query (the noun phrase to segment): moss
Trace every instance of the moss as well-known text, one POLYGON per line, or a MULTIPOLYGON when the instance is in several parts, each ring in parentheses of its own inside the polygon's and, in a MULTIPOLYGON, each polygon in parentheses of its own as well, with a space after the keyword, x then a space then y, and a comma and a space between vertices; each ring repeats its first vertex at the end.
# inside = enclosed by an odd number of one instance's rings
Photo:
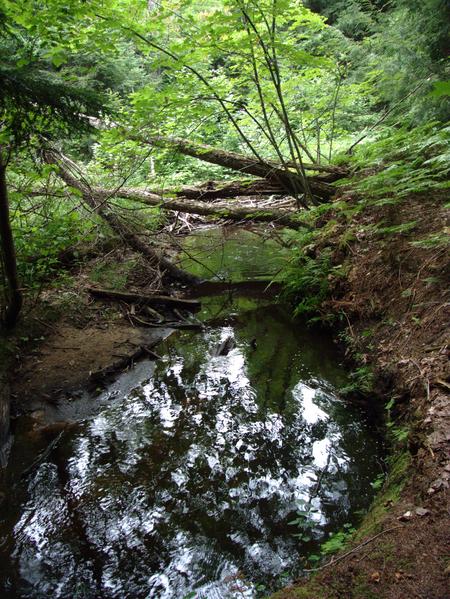
POLYGON ((387 478, 379 494, 377 495, 361 525, 355 534, 354 541, 360 541, 365 537, 378 532, 381 526, 384 517, 394 504, 399 501, 401 492, 408 479, 408 473, 411 460, 411 456, 407 450, 403 450, 401 453, 393 454, 390 459, 390 470, 387 478))

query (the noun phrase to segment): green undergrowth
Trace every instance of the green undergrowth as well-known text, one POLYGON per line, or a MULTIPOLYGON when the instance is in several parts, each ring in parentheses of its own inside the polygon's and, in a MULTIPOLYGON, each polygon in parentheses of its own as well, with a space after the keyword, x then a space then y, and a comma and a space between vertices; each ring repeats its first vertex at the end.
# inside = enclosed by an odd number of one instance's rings
POLYGON ((115 261, 98 261, 91 270, 89 274, 89 278, 92 283, 97 284, 102 287, 119 290, 120 289, 124 289, 131 273, 136 266, 138 262, 137 258, 133 258, 119 263, 115 261))
POLYGON ((347 185, 351 183, 353 187, 368 203, 380 206, 400 203, 413 194, 431 195, 436 192, 444 191, 450 187, 449 179, 450 167, 450 124, 428 123, 412 129, 405 127, 386 127, 376 140, 357 146, 351 160, 352 167, 360 173, 355 178, 342 181, 338 185, 347 185))

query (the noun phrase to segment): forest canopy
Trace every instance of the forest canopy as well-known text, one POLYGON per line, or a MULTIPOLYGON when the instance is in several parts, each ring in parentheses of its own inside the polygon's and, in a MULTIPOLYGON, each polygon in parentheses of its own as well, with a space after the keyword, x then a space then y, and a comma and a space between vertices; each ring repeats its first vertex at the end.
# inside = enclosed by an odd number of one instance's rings
POLYGON ((127 202, 136 200, 129 192, 111 206, 106 200, 85 202, 90 191, 79 181, 87 181, 107 198, 123 188, 133 187, 160 195, 162 189, 176 190, 207 180, 231 181, 244 175, 268 179, 283 192, 294 196, 301 211, 330 202, 336 180, 349 171, 377 164, 389 153, 403 156, 403 189, 410 191, 441 185, 448 162, 449 77, 448 62, 450 14, 446 0, 351 1, 293 0, 116 0, 112 1, 6 0, 0 1, 0 127, 2 275, 2 319, 6 325, 16 322, 23 292, 33 295, 60 267, 63 252, 78 250, 82 242, 107 235, 106 226, 130 239, 160 227, 161 215, 157 207, 143 209, 137 218, 127 202), (411 187, 411 170, 418 167, 416 152, 428 159, 424 173, 411 187), (65 166, 77 164, 77 177, 57 177, 63 155, 65 166))

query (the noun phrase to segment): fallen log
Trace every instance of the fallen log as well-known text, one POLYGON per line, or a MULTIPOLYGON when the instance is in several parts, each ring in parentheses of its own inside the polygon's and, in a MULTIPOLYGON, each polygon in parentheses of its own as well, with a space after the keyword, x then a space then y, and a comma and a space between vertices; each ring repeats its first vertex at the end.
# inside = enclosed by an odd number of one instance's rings
POLYGON ((174 278, 186 283, 195 283, 199 281, 198 277, 184 271, 160 255, 152 248, 146 244, 124 223, 108 208, 108 199, 116 197, 127 199, 162 209, 241 221, 272 222, 282 226, 294 229, 305 228, 312 230, 311 225, 302 221, 298 214, 274 209, 251 209, 240 207, 220 207, 190 200, 180 199, 171 199, 165 200, 160 196, 154 193, 139 189, 127 188, 109 189, 101 187, 93 187, 78 179, 69 172, 68 165, 69 161, 49 151, 45 151, 45 158, 48 163, 59 165, 59 175, 69 186, 79 190, 87 204, 106 220, 113 230, 121 236, 131 247, 144 255, 153 264, 159 263, 166 272, 174 278))
POLYGON ((233 198, 243 196, 265 196, 286 194, 286 190, 279 184, 264 179, 260 180, 249 180, 251 179, 228 182, 214 181, 209 181, 203 184, 196 186, 187 186, 152 189, 147 191, 166 199, 175 198, 188 199, 202 201, 208 201, 216 199, 222 199, 233 198))
POLYGON ((149 358, 152 360, 156 360, 161 359, 159 355, 153 352, 151 348, 155 346, 158 342, 151 345, 143 345, 141 346, 131 354, 122 357, 105 368, 90 373, 90 381, 96 384, 103 384, 118 373, 123 371, 133 366, 135 362, 145 357, 149 358))
POLYGON ((173 297, 173 296, 141 294, 129 292, 111 290, 93 287, 87 287, 87 291, 95 297, 108 300, 117 301, 123 301, 131 304, 156 306, 179 307, 194 311, 201 307, 201 302, 194 299, 188 299, 173 297))
POLYGON ((105 220, 114 232, 122 238, 127 245, 144 256, 152 266, 159 266, 169 275, 173 278, 181 282, 189 284, 198 282, 199 278, 179 268, 160 254, 147 244, 124 222, 109 208, 104 194, 98 193, 95 188, 92 188, 85 182, 80 181, 71 174, 68 166, 75 166, 69 160, 59 153, 47 149, 43 153, 44 160, 50 164, 54 164, 58 166, 58 174, 64 181, 69 186, 79 190, 85 203, 96 212, 99 216, 105 220))
MULTIPOLYGON (((302 221, 297 212, 288 212, 280 210, 263 208, 264 209, 229 206, 229 207, 217 206, 198 201, 181 199, 172 199, 164 200, 160 197, 150 192, 138 189, 122 188, 115 192, 115 197, 118 197, 152 206, 156 206, 164 210, 169 210, 195 214, 203 216, 211 216, 238 221, 272 222, 278 225, 294 229, 304 228, 312 229, 311 225, 302 221)), ((101 188, 95 188, 97 194, 105 198, 111 197, 115 190, 109 190, 101 188)))
POLYGON ((150 328, 162 328, 171 329, 190 330, 194 330, 203 329, 204 325, 200 322, 196 323, 191 323, 184 321, 174 321, 152 322, 147 321, 129 313, 129 317, 132 323, 138 326, 150 328))
MULTIPOLYGON (((222 150, 206 145, 179 138, 159 136, 145 136, 127 135, 130 139, 157 147, 170 147, 181 153, 209 163, 215 164, 233 170, 263 178, 280 185, 288 192, 297 194, 299 190, 305 192, 302 178, 298 173, 285 168, 274 162, 268 161, 264 162, 238 153, 222 150)), ((324 201, 328 201, 335 191, 333 186, 317 177, 308 177, 308 183, 312 194, 324 201)), ((309 165, 319 169, 320 165, 309 165)))

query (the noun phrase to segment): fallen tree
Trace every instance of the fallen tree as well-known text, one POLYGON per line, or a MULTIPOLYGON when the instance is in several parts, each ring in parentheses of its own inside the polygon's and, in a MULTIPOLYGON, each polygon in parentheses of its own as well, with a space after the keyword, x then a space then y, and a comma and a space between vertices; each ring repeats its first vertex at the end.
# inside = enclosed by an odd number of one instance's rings
POLYGON ((200 301, 193 299, 188 299, 162 295, 152 295, 123 291, 119 291, 94 287, 88 287, 87 290, 94 296, 103 299, 114 301, 123 301, 129 303, 139 304, 151 306, 164 306, 170 308, 184 308, 193 311, 199 309, 201 305, 200 301))
POLYGON ((142 253, 153 261, 160 261, 162 267, 173 277, 183 281, 187 275, 190 283, 196 280, 167 260, 161 257, 138 237, 108 206, 108 201, 112 198, 121 198, 160 208, 161 209, 228 219, 238 221, 273 222, 279 225, 294 229, 305 228, 312 229, 311 225, 301 220, 297 212, 290 212, 274 209, 264 209, 240 207, 226 207, 207 204, 203 202, 178 198, 166 200, 159 195, 148 191, 132 188, 123 188, 111 189, 98 186, 91 186, 81 179, 81 170, 66 158, 49 151, 45 151, 45 161, 58 165, 61 178, 71 187, 79 190, 88 205, 110 224, 111 228, 128 240, 129 245, 142 253), (69 170, 70 166, 80 173, 80 179, 73 176, 69 170))
POLYGON ((95 190, 101 197, 106 198, 113 197, 122 198, 152 206, 156 206, 162 209, 206 216, 212 216, 237 221, 272 222, 278 225, 294 229, 305 228, 311 229, 311 226, 300 219, 298 212, 288 212, 276 209, 259 208, 253 208, 230 206, 225 207, 198 201, 182 199, 170 199, 166 200, 155 194, 143 190, 132 188, 122 188, 116 191, 97 187, 95 190))
POLYGON ((159 267, 174 279, 184 283, 197 283, 199 278, 179 268, 146 243, 123 221, 109 208, 105 194, 99 193, 86 182, 78 179, 70 172, 74 169, 80 171, 77 166, 60 153, 46 148, 43 152, 43 159, 49 164, 55 164, 58 168, 58 174, 68 186, 78 189, 81 193, 85 203, 109 224, 112 230, 122 238, 126 244, 143 255, 154 268, 159 267))
POLYGON ((280 184, 262 179, 258 180, 252 180, 240 180, 228 182, 214 181, 208 181, 202 184, 195 186, 188 186, 161 188, 147 190, 164 198, 180 198, 197 200, 202 201, 208 201, 216 199, 226 199, 244 196, 261 196, 280 195, 286 192, 280 184))
MULTIPOLYGON (((219 149, 206 145, 179 138, 159 136, 145 136, 127 135, 130 139, 157 147, 169 147, 185 155, 243 173, 257 176, 280 185, 287 192, 298 196, 299 193, 305 194, 304 182, 302 177, 296 172, 274 162, 258 160, 254 157, 250 157, 237 153, 219 149)), ((335 190, 331 184, 317 176, 312 176, 306 179, 311 192, 318 201, 329 201, 335 190)), ((327 173, 331 172, 339 177, 345 176, 345 169, 330 167, 325 167, 327 173)), ((321 165, 308 165, 309 170, 325 170, 321 165)))

